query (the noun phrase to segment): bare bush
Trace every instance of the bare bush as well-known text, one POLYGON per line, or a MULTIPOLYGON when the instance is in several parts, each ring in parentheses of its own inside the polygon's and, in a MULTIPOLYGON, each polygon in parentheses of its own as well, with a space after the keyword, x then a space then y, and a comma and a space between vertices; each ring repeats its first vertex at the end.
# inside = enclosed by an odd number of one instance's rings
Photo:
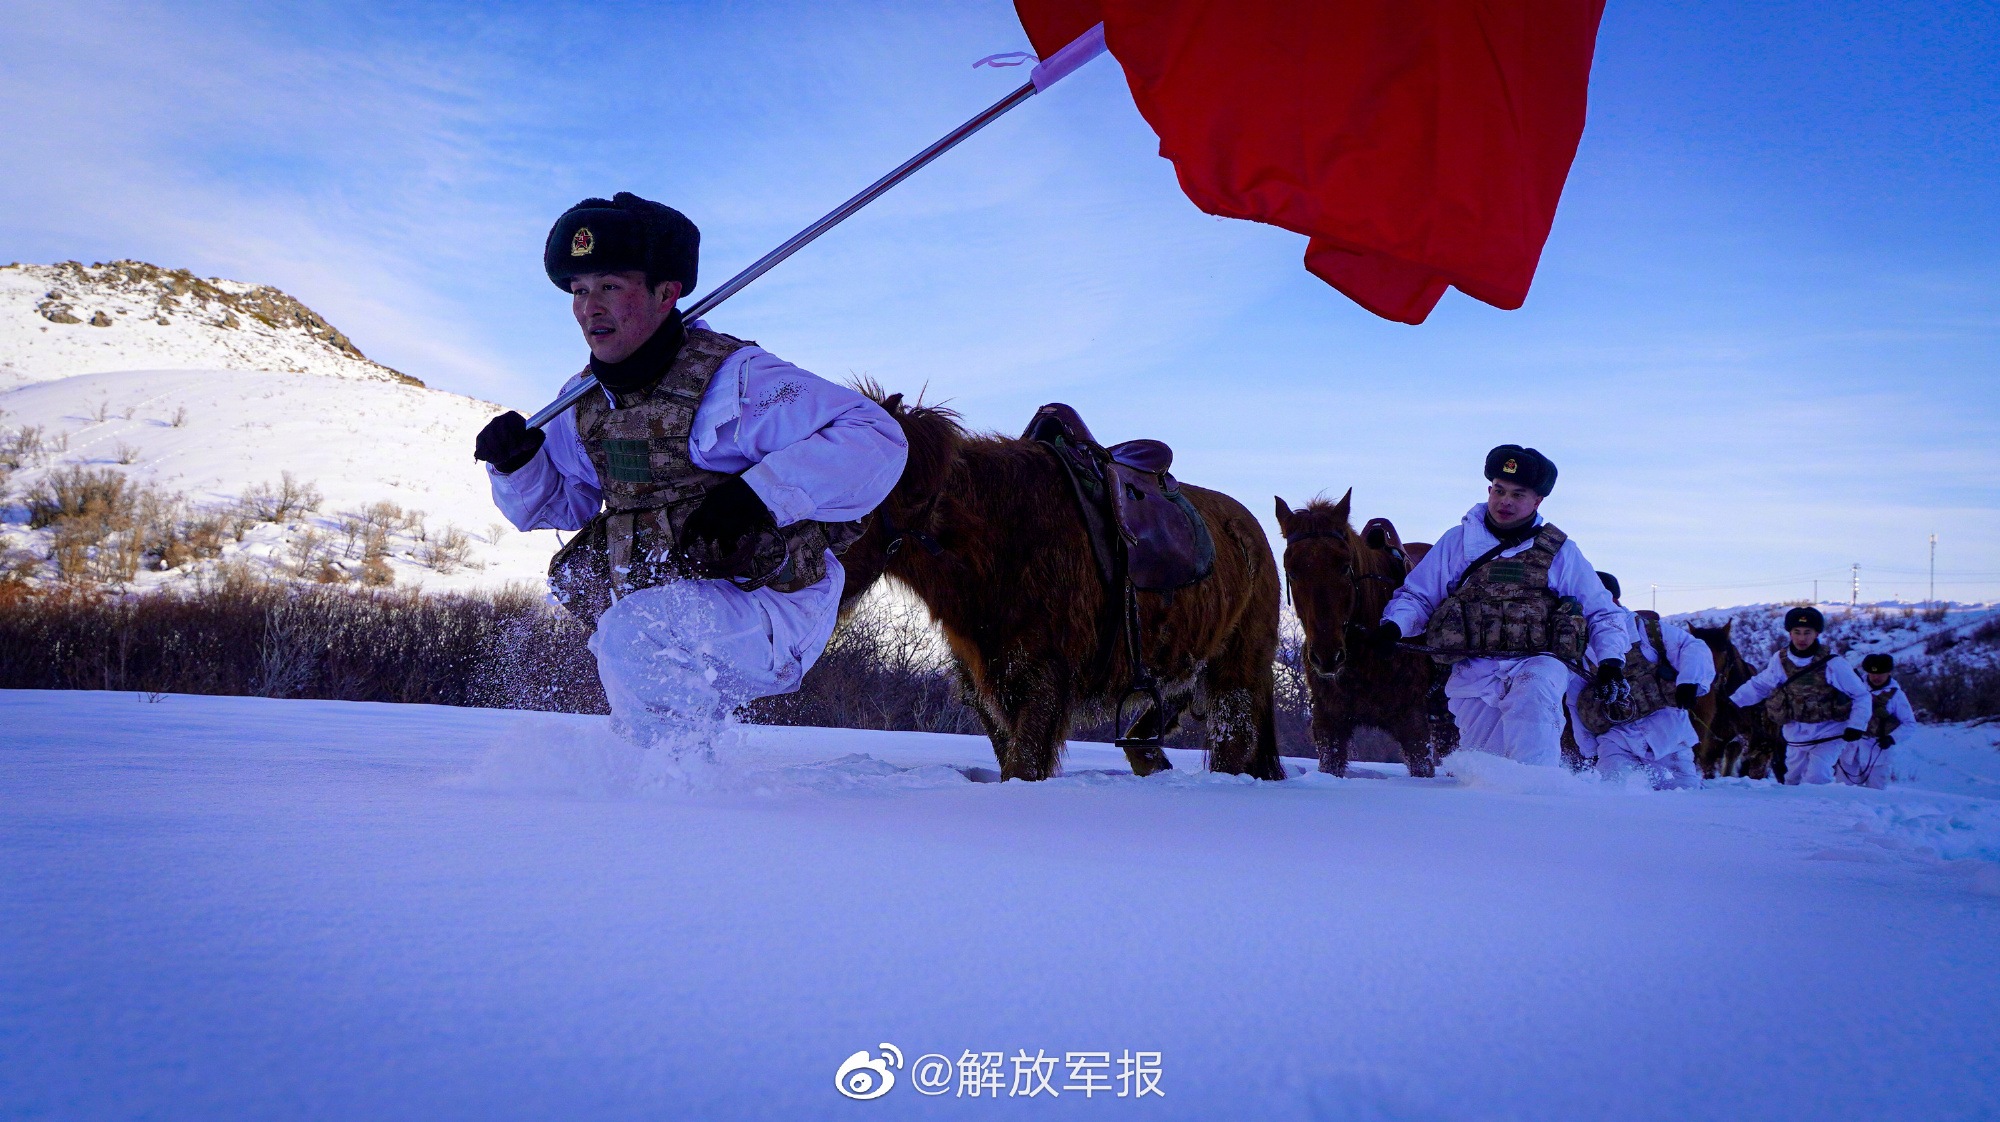
POLYGON ((95 470, 79 465, 53 470, 28 497, 29 522, 30 528, 45 528, 58 522, 92 518, 118 519, 129 516, 136 502, 136 493, 123 473, 107 469, 95 470))
POLYGON ((122 465, 130 465, 137 462, 143 452, 138 446, 123 442, 119 442, 115 447, 115 461, 122 465))
POLYGON ((289 471, 281 472, 281 481, 276 486, 266 483, 255 485, 245 491, 238 502, 242 510, 257 521, 272 523, 286 523, 301 515, 318 510, 323 501, 323 495, 313 483, 297 481, 289 471))
POLYGON ((467 566, 470 556, 471 538, 455 525, 448 524, 442 532, 420 539, 421 543, 417 551, 417 557, 420 563, 442 574, 448 574, 467 566))
POLYGON ((41 425, 28 425, 21 428, 10 437, 0 443, 0 466, 9 469, 18 469, 44 456, 47 450, 47 446, 41 425))
POLYGON ((493 522, 488 525, 486 541, 490 544, 497 545, 511 528, 507 524, 500 522, 493 522))
POLYGON ((316 528, 309 528, 293 536, 288 544, 287 550, 291 558, 290 569, 294 576, 311 577, 316 570, 322 547, 326 540, 325 535, 316 528))
POLYGON ((168 422, 170 427, 177 428, 185 427, 189 419, 188 412, 185 406, 180 406, 175 409, 168 422))

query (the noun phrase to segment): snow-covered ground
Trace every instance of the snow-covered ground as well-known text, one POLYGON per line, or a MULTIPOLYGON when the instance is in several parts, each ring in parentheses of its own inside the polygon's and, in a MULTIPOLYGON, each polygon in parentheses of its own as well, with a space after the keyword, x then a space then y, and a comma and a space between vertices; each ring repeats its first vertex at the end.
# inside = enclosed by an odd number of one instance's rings
MULTIPOLYGON (((0 395, 0 426, 38 428, 50 450, 7 480, 13 495, 0 515, 0 544, 46 553, 45 532, 28 531, 25 497, 48 473, 77 465, 122 473, 209 508, 225 508, 248 488, 279 483, 284 472, 324 493, 320 510, 285 524, 261 524, 242 543, 228 542, 220 562, 247 560, 274 574, 283 569, 295 540, 308 531, 335 538, 343 517, 379 501, 422 512, 426 530, 439 533, 455 526, 469 536, 471 566, 446 575, 418 563, 419 544, 411 534, 400 534, 389 562, 400 585, 441 591, 539 580, 558 544, 553 531, 513 532, 492 504, 485 473, 471 455, 473 437, 502 408, 482 401, 394 381, 333 378, 315 373, 232 370, 135 370, 81 375, 36 383, 0 395)), ((141 573, 133 586, 140 589, 188 582, 207 561, 178 571, 141 573)))
POLYGON ((2000 1117, 2000 726, 1917 729, 1905 743, 1915 781, 1883 792, 1726 782, 1701 792, 1655 793, 1469 755, 1434 782, 1371 765, 1367 777, 1260 783, 1183 769, 1140 781, 1109 748, 1073 745, 1068 777, 1036 785, 974 782, 993 762, 983 739, 808 729, 743 729, 729 770, 688 785, 609 739, 601 719, 512 712, 235 698, 23 692, 0 694, 0 1103, 8 1116, 79 1118, 726 1118, 1130 1116, 1200 1119, 1960 1119, 2000 1117), (968 1104, 955 1077, 936 1098, 911 1085, 922 1056, 1001 1052, 1004 1090, 1016 1089, 1016 1058, 1108 1052, 1109 1090, 1086 1098, 1066 1061, 1049 1069, 1057 1093, 968 1104), (842 1061, 887 1042, 906 1059, 886 1096, 851 1104, 834 1087, 842 1061), (1116 1098, 1121 1058, 1157 1051, 1161 1096, 1116 1098))
MULTIPOLYGON (((553 532, 512 532, 491 504, 484 471, 470 458, 474 436, 502 406, 439 391, 368 360, 335 327, 278 289, 127 261, 89 266, 73 263, 0 266, 0 453, 14 447, 25 430, 36 447, 11 474, 0 468, 0 552, 49 556, 53 531, 27 528, 27 498, 51 472, 77 468, 117 472, 210 511, 227 508, 248 488, 278 484, 286 472, 326 497, 319 510, 286 523, 258 525, 242 542, 228 541, 221 556, 162 572, 143 570, 129 587, 141 590, 190 582, 224 564, 247 564, 261 575, 290 580, 311 569, 297 563, 302 537, 337 537, 343 517, 378 502, 422 512, 422 520, 395 534, 388 562, 398 585, 440 591, 539 582, 557 545, 553 532), (456 528, 467 536, 470 564, 446 574, 420 562, 419 526, 427 536, 456 528)), ((360 550, 349 540, 330 556, 349 570, 358 569, 360 550)))
POLYGON ((366 359, 347 338, 308 308, 274 287, 218 278, 198 278, 184 270, 166 270, 143 262, 122 261, 85 266, 75 261, 46 265, 16 263, 0 268, 0 390, 81 374, 141 369, 224 369, 285 371, 373 381, 420 382, 366 359))

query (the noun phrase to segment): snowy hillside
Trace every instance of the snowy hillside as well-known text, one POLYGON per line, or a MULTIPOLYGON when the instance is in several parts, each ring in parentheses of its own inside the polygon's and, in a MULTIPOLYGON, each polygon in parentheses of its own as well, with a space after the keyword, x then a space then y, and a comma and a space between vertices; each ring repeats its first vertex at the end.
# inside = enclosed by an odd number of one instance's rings
POLYGON ((198 279, 186 270, 169 270, 134 260, 87 266, 72 261, 53 265, 15 264, 0 268, 0 390, 80 374, 146 369, 223 369, 285 371, 421 385, 417 380, 370 361, 342 333, 297 300, 272 287, 216 278, 198 279))
POLYGON ((2000 756, 1993 728, 1923 728, 1908 735, 1919 786, 1799 789, 1734 779, 1702 791, 1658 793, 1464 753, 1439 780, 1410 780, 1389 764, 1271 784, 1203 773, 1192 753, 1173 753, 1178 770, 1136 780, 1108 746, 1073 745, 1068 777, 1037 784, 982 782, 994 763, 984 738, 753 727, 694 788, 609 737, 602 719, 481 710, 216 697, 0 692, 0 989, 0 1101, 13 1116, 80 1118, 650 1119, 1032 1117, 1606 1122, 1993 1118, 1999 1111, 2000 756), (834 1074, 859 1050, 896 1077, 880 1100, 849 1103, 834 1074))
POLYGON ((29 529, 28 498, 55 473, 78 470, 111 472, 184 498, 198 510, 225 511, 249 490, 281 487, 285 473, 324 496, 317 509, 249 526, 240 542, 224 534, 219 555, 160 572, 141 569, 130 585, 140 589, 193 580, 228 563, 248 563, 263 575, 306 575, 325 560, 352 574, 361 564, 362 544, 347 530, 366 509, 390 503, 401 512, 391 529, 386 562, 399 585, 443 590, 539 580, 556 545, 554 533, 519 534, 507 527, 492 506, 484 473, 470 455, 473 436, 501 407, 390 378, 360 379, 311 373, 229 370, 143 370, 73 376, 34 383, 0 395, 0 429, 33 432, 41 450, 5 480, 9 494, 0 524, 0 547, 47 557, 53 531, 29 529), (465 548, 460 564, 424 564, 457 531, 465 548))

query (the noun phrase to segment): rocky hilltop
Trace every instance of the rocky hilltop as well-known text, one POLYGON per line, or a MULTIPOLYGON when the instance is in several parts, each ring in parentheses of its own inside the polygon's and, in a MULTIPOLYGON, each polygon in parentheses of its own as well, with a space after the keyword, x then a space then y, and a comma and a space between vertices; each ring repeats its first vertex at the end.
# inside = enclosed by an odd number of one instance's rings
POLYGON ((124 260, 87 265, 74 261, 45 265, 15 263, 0 269, 0 388, 81 374, 140 369, 240 369, 311 373, 422 385, 419 380, 368 359, 348 337, 303 303, 275 287, 195 275, 138 261, 124 260))

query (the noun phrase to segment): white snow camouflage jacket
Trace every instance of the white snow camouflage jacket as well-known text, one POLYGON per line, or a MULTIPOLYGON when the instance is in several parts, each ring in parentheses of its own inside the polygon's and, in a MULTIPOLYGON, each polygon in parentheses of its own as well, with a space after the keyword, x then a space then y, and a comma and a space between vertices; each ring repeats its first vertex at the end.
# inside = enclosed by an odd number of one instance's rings
MULTIPOLYGON (((1396 623, 1405 637, 1420 638, 1433 612, 1446 599, 1448 587, 1478 558, 1500 542, 1485 526, 1486 505, 1482 502, 1472 507, 1457 526, 1447 530, 1394 594, 1383 614, 1383 620, 1396 623)), ((1549 588, 1558 595, 1576 597, 1589 624, 1587 659, 1593 663, 1608 658, 1622 659, 1634 639, 1627 627, 1628 613, 1614 601, 1573 539, 1564 543, 1549 571, 1549 588)), ((1499 555, 1510 558, 1532 547, 1532 537, 1499 555)), ((1537 512, 1534 525, 1541 526, 1546 520, 1537 512)))
MULTIPOLYGON (((706 470, 740 474, 782 527, 801 520, 844 522, 863 518, 887 496, 901 477, 908 450, 902 429, 880 406, 860 393, 811 374, 753 345, 733 352, 718 370, 697 410, 689 439, 693 463, 706 470)), ((521 469, 506 475, 487 465, 494 503, 517 529, 579 530, 597 514, 603 505, 596 472, 577 433, 573 411, 566 411, 549 423, 544 447, 521 469)))

